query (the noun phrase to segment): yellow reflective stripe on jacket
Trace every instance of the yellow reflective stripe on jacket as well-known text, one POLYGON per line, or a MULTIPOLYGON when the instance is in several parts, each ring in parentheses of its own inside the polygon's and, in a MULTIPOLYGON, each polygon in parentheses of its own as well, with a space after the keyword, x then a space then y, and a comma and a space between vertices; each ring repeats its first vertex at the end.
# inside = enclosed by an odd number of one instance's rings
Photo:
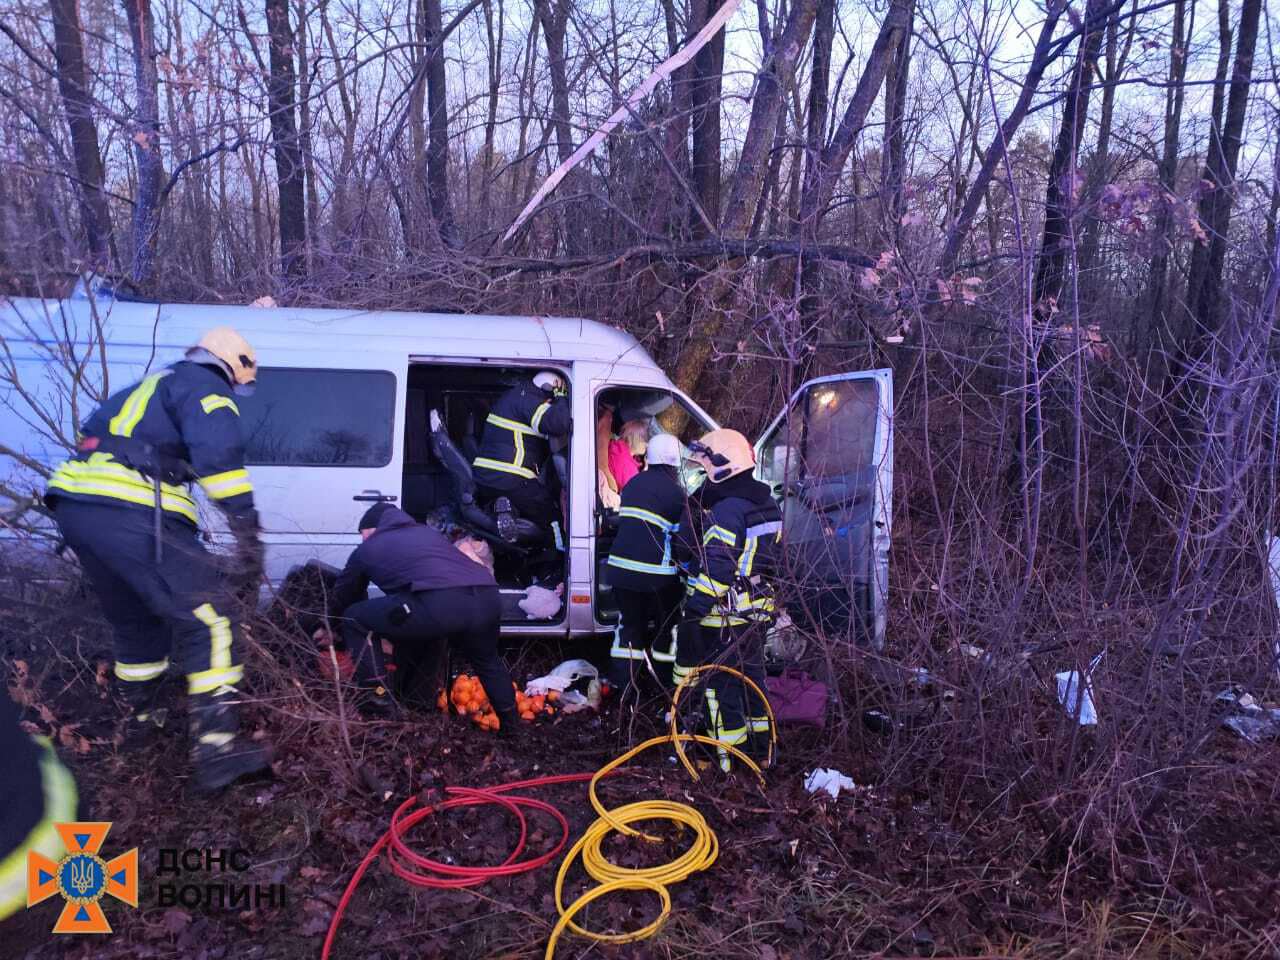
POLYGON ((551 401, 545 401, 537 407, 531 417, 530 424, 533 429, 536 433, 541 433, 540 427, 541 421, 546 413, 550 410, 552 404, 551 401))
POLYGON ((742 553, 738 567, 738 572, 741 577, 749 577, 751 574, 755 557, 758 551, 759 543, 759 538, 751 538, 747 540, 747 545, 742 553))
POLYGON ((747 624, 747 620, 739 616, 733 615, 725 615, 717 613, 712 613, 702 618, 699 622, 701 626, 720 628, 727 626, 743 626, 747 624))
POLYGON ((677 568, 673 563, 657 564, 634 560, 616 555, 610 555, 607 561, 607 565, 617 568, 636 572, 667 576, 674 576, 677 572, 677 568))
POLYGON ((76 821, 78 796, 74 779, 56 757, 49 742, 43 737, 36 738, 42 749, 39 762, 43 808, 42 818, 26 836, 22 842, 0 861, 0 921, 30 905, 28 897, 28 853, 36 853, 56 862, 66 851, 54 824, 76 821))
POLYGON ((143 379, 128 396, 115 416, 111 418, 108 425, 110 433, 118 436, 131 437, 133 431, 141 420, 160 380, 171 372, 167 370, 154 374, 143 379))
POLYGON ((714 525, 705 532, 703 539, 703 544, 707 545, 713 540, 719 540, 732 547, 737 546, 737 535, 730 531, 718 525, 714 525))
POLYGON ((723 597, 729 590, 729 585, 716 581, 707 574, 701 573, 689 583, 697 591, 713 597, 723 597))
POLYGON ((658 514, 643 508, 631 506, 623 506, 618 510, 619 517, 637 519, 657 527, 665 532, 673 532, 680 527, 678 523, 670 522, 658 514))
MULTIPOLYGON (((49 490, 60 490, 76 495, 102 497, 154 508, 155 500, 153 484, 136 471, 114 461, 108 453, 92 453, 87 460, 67 460, 58 467, 48 482, 49 490)), ((195 502, 184 488, 162 482, 161 487, 161 505, 164 510, 180 515, 194 523, 198 522, 195 502)))
POLYGON ((210 414, 216 410, 224 408, 229 409, 239 417, 240 413, 237 405, 231 398, 218 394, 210 394, 200 399, 200 403, 203 410, 206 414, 210 414))
POLYGON ((536 436, 540 436, 539 432, 531 426, 499 415, 494 413, 489 413, 486 418, 486 422, 490 423, 509 430, 517 434, 526 434, 536 436))
POLYGON ((474 468, 484 468, 516 475, 528 479, 533 479, 537 476, 535 472, 525 467, 484 457, 477 457, 472 464, 474 468))
POLYGON ((242 494, 250 493, 254 490, 247 470, 242 468, 226 471, 221 473, 199 478, 198 482, 207 495, 214 499, 223 499, 242 494))

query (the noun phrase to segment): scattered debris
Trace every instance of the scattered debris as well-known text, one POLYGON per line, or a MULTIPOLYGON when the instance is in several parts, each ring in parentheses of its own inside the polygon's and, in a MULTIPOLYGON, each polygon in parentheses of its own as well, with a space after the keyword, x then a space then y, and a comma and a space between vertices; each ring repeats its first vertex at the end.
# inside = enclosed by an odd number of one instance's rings
POLYGON ((1066 709, 1068 713, 1080 726, 1097 725, 1099 721, 1093 697, 1092 685, 1088 677, 1103 657, 1101 653, 1092 659, 1083 677, 1078 670, 1063 671, 1055 674, 1058 700, 1066 709))
POLYGON ((1280 708, 1275 708, 1250 715, 1234 715, 1224 718, 1223 725, 1251 743, 1259 743, 1266 739, 1280 738, 1280 708))
POLYGON ((818 768, 807 774, 804 785, 807 792, 813 794, 822 791, 827 792, 833 799, 838 797, 841 790, 853 790, 857 787, 852 779, 833 768, 818 768))
POLYGON ((1238 734, 1242 738, 1254 743, 1259 743, 1263 740, 1280 737, 1280 707, 1272 706, 1263 707, 1252 694, 1241 691, 1233 686, 1215 696, 1216 702, 1232 705, 1238 712, 1223 717, 1222 725, 1238 734))
POLYGON ((583 709, 598 707, 602 698, 598 669, 586 659, 564 661, 547 674, 529 681, 524 691, 527 696, 545 695, 553 691, 560 693, 560 710, 565 713, 573 713, 583 709))

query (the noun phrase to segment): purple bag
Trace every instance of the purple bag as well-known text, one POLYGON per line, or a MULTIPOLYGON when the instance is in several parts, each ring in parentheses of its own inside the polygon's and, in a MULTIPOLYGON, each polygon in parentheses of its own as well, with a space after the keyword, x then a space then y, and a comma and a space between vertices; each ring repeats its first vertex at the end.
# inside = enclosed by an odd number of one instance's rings
POLYGON ((828 701, 828 693, 826 685, 816 680, 802 670, 785 671, 781 676, 770 676, 766 678, 766 688, 775 719, 780 723, 809 724, 820 728, 824 726, 828 701))

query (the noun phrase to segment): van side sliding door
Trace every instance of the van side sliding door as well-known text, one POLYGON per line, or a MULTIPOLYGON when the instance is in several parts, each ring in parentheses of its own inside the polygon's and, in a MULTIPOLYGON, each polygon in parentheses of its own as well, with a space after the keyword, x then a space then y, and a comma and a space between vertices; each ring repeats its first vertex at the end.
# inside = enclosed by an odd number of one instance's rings
POLYGON ((784 515, 784 568, 779 578, 796 623, 804 628, 818 627, 833 637, 851 633, 856 641, 880 650, 884 646, 891 517, 892 463, 892 370, 884 369, 817 378, 803 384, 756 444, 758 478, 772 485, 784 515))

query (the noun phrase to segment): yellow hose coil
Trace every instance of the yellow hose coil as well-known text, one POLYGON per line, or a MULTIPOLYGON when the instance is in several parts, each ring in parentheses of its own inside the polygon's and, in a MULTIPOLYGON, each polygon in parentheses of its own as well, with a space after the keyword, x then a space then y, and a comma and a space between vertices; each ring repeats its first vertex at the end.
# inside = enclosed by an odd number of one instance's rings
POLYGON ((589 797, 598 817, 565 856, 556 877, 555 896, 559 917, 547 944, 544 960, 552 960, 559 937, 567 929, 592 940, 615 944, 643 940, 655 934, 671 915, 671 900, 667 887, 711 866, 718 857, 718 839, 701 814, 690 805, 666 800, 638 801, 609 811, 597 797, 598 780, 649 748, 673 744, 681 762, 696 782, 701 777, 684 752, 685 743, 698 742, 726 750, 746 764, 764 782, 760 766, 738 748, 711 737, 678 732, 678 705, 683 689, 702 673, 723 672, 738 677, 760 696, 770 719, 770 763, 777 743, 773 714, 764 691, 741 672, 718 664, 698 667, 675 688, 672 705, 670 734, 646 741, 622 754, 597 771, 589 784, 589 797), (621 867, 610 862, 601 851, 604 840, 612 830, 658 843, 661 839, 631 827, 630 823, 665 819, 691 829, 695 838, 689 849, 668 864, 638 869, 621 867), (658 917, 640 930, 619 934, 603 934, 583 929, 572 920, 590 902, 618 890, 649 890, 658 896, 662 905, 658 917), (598 883, 565 908, 563 898, 564 881, 573 862, 580 854, 585 872, 598 883))

